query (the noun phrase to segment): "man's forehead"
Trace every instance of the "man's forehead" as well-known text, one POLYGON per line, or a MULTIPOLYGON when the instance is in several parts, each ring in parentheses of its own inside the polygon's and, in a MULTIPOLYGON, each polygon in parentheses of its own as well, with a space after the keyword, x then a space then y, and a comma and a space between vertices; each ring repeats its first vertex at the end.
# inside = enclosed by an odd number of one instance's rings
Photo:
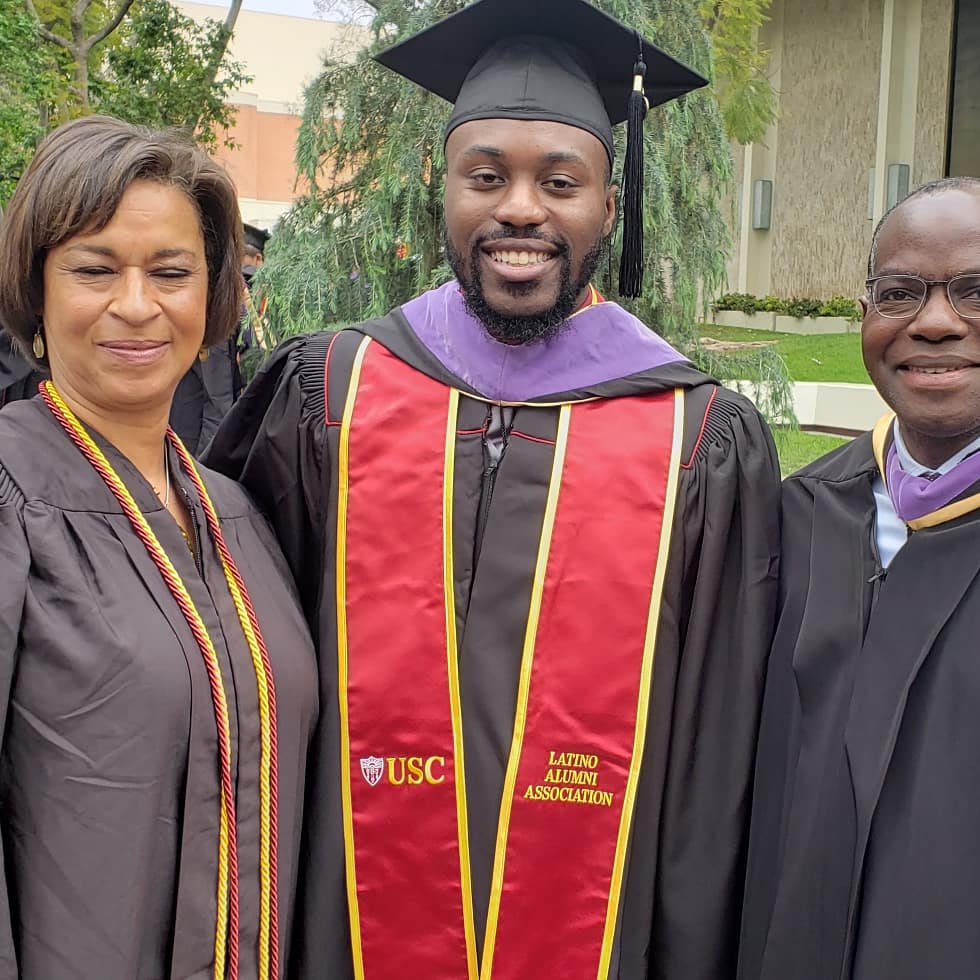
POLYGON ((927 249, 951 246, 971 253, 963 259, 972 266, 976 264, 976 250, 980 248, 980 188, 951 188, 932 194, 925 194, 911 198, 893 211, 881 225, 875 251, 875 271, 879 273, 883 269, 901 260, 905 254, 927 249))
POLYGON ((518 157, 534 158, 543 163, 562 163, 577 164, 588 167, 604 167, 606 162, 605 148, 599 139, 589 132, 573 125, 547 120, 491 119, 471 120, 459 126, 450 135, 447 142, 447 152, 468 156, 484 156, 505 160, 518 157))

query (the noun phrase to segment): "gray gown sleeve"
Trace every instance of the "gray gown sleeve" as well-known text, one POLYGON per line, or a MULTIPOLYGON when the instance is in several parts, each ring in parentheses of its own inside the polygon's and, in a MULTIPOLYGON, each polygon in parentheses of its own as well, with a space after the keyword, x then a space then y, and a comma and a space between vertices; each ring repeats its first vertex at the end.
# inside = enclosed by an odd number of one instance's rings
MULTIPOLYGON (((27 590, 30 556, 21 516, 22 498, 0 465, 0 734, 5 730, 13 675, 18 651, 20 628, 27 590)), ((11 925, 10 902, 3 848, 0 852, 0 980, 16 980, 19 976, 11 925)), ((0 803, 0 833, 6 835, 9 825, 0 803)))

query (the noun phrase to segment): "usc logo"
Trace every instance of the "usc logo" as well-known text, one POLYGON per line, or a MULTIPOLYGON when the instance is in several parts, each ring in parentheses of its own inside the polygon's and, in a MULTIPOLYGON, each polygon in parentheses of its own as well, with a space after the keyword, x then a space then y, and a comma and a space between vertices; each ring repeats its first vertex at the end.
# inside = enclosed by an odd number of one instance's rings
POLYGON ((424 782, 430 785, 438 785, 445 781, 445 776, 441 773, 445 766, 445 757, 433 756, 427 758, 415 757, 387 758, 387 769, 388 781, 393 785, 420 785, 424 782), (438 776, 436 772, 437 767, 439 771, 438 776))
POLYGON ((405 757, 376 757, 372 756, 360 760, 362 774, 369 785, 376 786, 387 774, 387 781, 392 785, 439 785, 445 781, 444 771, 447 760, 442 756, 423 757, 419 756, 405 757))

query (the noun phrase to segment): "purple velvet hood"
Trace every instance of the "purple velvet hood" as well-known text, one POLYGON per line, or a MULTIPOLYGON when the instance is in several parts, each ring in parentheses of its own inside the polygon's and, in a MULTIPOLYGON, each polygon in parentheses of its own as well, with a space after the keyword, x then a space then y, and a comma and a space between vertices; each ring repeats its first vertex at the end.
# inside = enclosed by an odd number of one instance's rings
POLYGON ((405 304, 401 310, 419 340, 445 368, 480 395, 493 401, 523 402, 549 395, 578 390, 686 359, 628 311, 611 302, 602 302, 573 315, 559 333, 548 340, 520 346, 507 345, 494 340, 467 308, 457 283, 452 281, 405 304))

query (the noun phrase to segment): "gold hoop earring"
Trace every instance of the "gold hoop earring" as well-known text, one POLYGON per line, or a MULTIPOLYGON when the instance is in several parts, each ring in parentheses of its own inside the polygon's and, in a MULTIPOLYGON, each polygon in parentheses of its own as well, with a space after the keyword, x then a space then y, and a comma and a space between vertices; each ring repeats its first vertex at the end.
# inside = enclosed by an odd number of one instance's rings
POLYGON ((207 360, 210 354, 210 349, 206 347, 202 346, 199 351, 198 356, 199 361, 203 363, 207 360))
POLYGON ((45 356, 46 350, 44 339, 39 326, 34 336, 32 343, 32 348, 35 358, 39 361, 43 360, 45 356))

